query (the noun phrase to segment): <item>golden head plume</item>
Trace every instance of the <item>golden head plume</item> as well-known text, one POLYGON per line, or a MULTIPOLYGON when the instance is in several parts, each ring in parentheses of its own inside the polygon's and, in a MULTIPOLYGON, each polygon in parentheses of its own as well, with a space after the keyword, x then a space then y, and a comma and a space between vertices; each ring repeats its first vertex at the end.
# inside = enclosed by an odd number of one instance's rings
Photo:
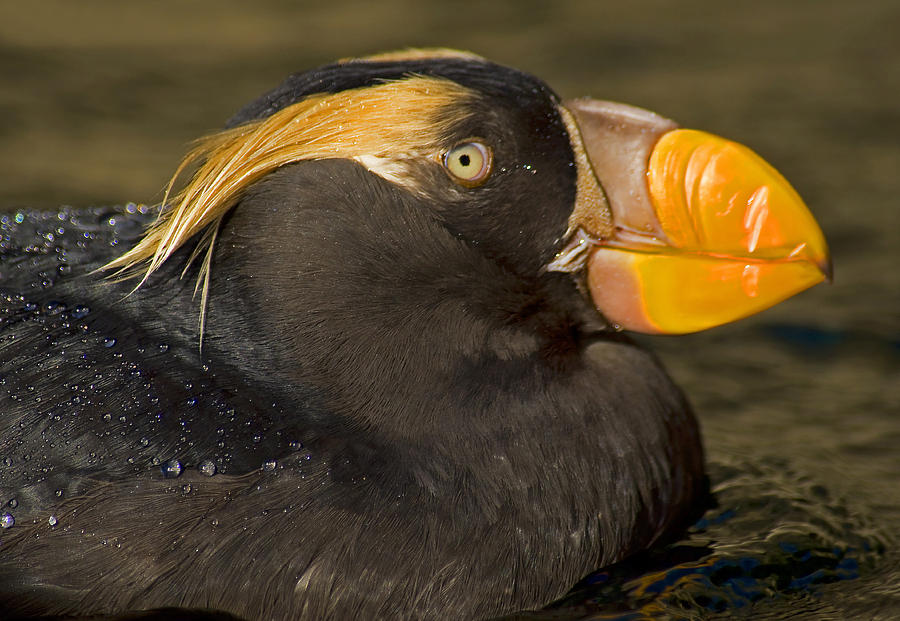
POLYGON ((125 277, 142 276, 136 290, 179 248, 195 235, 203 233, 188 263, 205 251, 195 291, 202 286, 200 324, 202 333, 214 243, 222 218, 239 200, 247 188, 278 167, 297 161, 370 156, 398 160, 431 155, 447 138, 450 128, 466 116, 473 92, 454 82, 436 77, 411 76, 404 79, 334 93, 312 95, 269 116, 201 139, 182 161, 169 183, 159 217, 136 246, 103 267, 125 277), (202 162, 190 182, 169 202, 171 192, 182 172, 197 161, 202 162))

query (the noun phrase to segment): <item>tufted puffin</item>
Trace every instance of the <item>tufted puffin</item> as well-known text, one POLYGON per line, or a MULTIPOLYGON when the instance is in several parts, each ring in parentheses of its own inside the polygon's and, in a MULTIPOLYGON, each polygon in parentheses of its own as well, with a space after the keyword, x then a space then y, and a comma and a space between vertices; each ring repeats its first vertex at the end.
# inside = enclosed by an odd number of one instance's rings
POLYGON ((562 101, 542 81, 468 53, 432 48, 350 59, 295 75, 239 111, 223 130, 198 142, 174 177, 187 179, 156 208, 137 206, 8 212, 0 221, 0 610, 16 618, 462 619, 487 617, 550 603, 585 574, 679 533, 705 506, 707 492, 699 428, 686 399, 655 358, 619 330, 672 334, 700 330, 754 313, 822 280, 831 273, 825 239, 801 199, 777 172, 747 148, 628 105, 589 99, 562 101))

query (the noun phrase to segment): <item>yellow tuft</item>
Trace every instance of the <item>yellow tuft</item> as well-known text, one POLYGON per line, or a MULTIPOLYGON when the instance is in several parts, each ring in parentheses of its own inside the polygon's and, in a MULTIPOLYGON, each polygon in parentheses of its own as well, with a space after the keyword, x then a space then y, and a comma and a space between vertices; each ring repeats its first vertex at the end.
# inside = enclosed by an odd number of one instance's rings
POLYGON ((195 235, 202 235, 188 263, 205 252, 194 293, 201 287, 201 336, 205 314, 213 247, 220 223, 248 187, 279 167, 296 161, 371 156, 397 160, 434 154, 448 138, 449 129, 469 112, 465 104, 474 98, 473 92, 449 80, 432 77, 412 76, 405 79, 329 94, 312 95, 263 119, 217 133, 200 140, 180 164, 168 185, 160 215, 138 244, 102 268, 115 270, 123 277, 142 276, 137 288, 179 248, 195 235), (202 162, 192 179, 169 203, 168 199, 180 175, 187 168, 198 161, 202 162))
POLYGON ((395 62, 414 61, 434 59, 449 59, 447 58, 466 60, 485 60, 484 58, 476 54, 470 52, 457 50, 450 48, 408 48, 401 50, 371 55, 359 58, 353 58, 343 59, 338 62, 351 62, 355 61, 374 62, 395 62))

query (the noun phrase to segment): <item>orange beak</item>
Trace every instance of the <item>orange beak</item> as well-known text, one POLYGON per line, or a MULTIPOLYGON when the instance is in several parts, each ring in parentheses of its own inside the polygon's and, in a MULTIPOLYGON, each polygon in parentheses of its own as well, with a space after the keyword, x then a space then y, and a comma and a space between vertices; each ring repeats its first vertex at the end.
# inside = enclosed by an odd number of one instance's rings
POLYGON ((639 332, 677 334, 703 330, 754 314, 831 277, 830 259, 823 233, 800 197, 776 170, 747 147, 704 132, 677 128, 673 122, 643 110, 610 102, 582 99, 564 103, 564 112, 574 144, 579 173, 577 206, 570 220, 570 244, 547 269, 569 271, 586 266, 586 283, 597 309, 615 326, 639 332))

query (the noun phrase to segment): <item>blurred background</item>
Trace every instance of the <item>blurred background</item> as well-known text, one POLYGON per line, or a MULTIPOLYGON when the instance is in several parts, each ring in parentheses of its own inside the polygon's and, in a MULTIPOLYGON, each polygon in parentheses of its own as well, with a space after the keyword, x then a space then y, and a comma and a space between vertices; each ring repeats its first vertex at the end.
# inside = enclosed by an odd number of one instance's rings
MULTIPOLYGON (((689 337, 647 339, 691 398, 703 426, 714 484, 724 504, 754 512, 755 521, 694 533, 743 547, 739 555, 772 560, 765 543, 785 532, 800 532, 809 547, 872 550, 871 555, 842 554, 859 565, 859 572, 824 581, 802 598, 810 617, 900 617, 900 561, 893 542, 900 529, 900 77, 900 4, 896 0, 715 2, 694 0, 451 2, 396 0, 308 3, 283 0, 159 0, 152 3, 44 0, 39 3, 0 2, 0 210, 160 201, 162 188, 192 139, 220 127, 231 114, 289 74, 340 58, 412 46, 446 46, 470 50, 538 75, 565 97, 585 95, 631 103, 744 143, 763 155, 792 182, 820 221, 834 254, 835 280, 742 323, 689 337)), ((777 619, 784 610, 750 596, 748 602, 777 619)), ((726 589, 726 610, 742 597, 726 589)))

